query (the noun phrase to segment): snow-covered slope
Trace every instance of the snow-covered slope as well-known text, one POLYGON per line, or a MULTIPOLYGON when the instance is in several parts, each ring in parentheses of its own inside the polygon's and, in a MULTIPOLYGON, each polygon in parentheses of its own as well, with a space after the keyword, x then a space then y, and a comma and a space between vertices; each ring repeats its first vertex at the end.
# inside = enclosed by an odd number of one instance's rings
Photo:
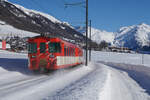
POLYGON ((119 46, 123 46, 128 47, 133 49, 140 48, 146 46, 150 46, 150 26, 144 23, 141 24, 137 25, 136 25, 125 27, 120 28, 120 29, 116 35, 115 40, 115 44, 119 46))
POLYGON ((0 21, 0 39, 5 38, 8 36, 10 37, 13 36, 26 37, 30 37, 35 36, 40 34, 35 33, 22 30, 12 27, 14 26, 9 25, 2 21, 0 21))
MULTIPOLYGON (((149 47, 150 45, 150 25, 144 24, 146 23, 142 23, 138 25, 134 25, 126 27, 122 27, 116 32, 108 32, 104 30, 101 30, 93 28, 91 29, 92 35, 92 40, 98 43, 99 43, 104 40, 105 41, 112 44, 113 45, 119 46, 122 47, 122 46, 127 47, 133 49, 138 49, 136 48, 140 49, 144 47, 149 47)), ((85 28, 81 27, 76 27, 76 30, 84 34, 85 34, 85 28)))
MULTIPOLYGON (((108 32, 104 30, 100 30, 95 28, 91 28, 91 36, 92 40, 98 43, 102 42, 100 41, 105 41, 109 43, 113 44, 113 43, 115 36, 113 32, 108 32)), ((76 30, 84 34, 85 36, 85 28, 83 27, 76 27, 76 30)), ((90 37, 90 34, 88 34, 88 37, 90 37)), ((89 31, 90 33, 90 29, 89 27, 89 31)))
POLYGON ((52 16, 48 14, 47 14, 37 11, 25 8, 22 6, 15 4, 12 3, 7 1, 2 1, 0 0, 0 9, 1 13, 0 20, 5 22, 10 25, 18 29, 24 30, 36 33, 43 34, 50 36, 55 37, 65 38, 73 40, 77 42, 84 42, 85 38, 85 36, 84 36, 78 32, 70 25, 66 22, 62 22, 52 16))
POLYGON ((93 40, 98 43, 102 42, 100 41, 105 41, 109 43, 113 44, 114 39, 115 37, 114 38, 114 33, 112 32, 108 32, 103 30, 99 30, 94 28, 91 28, 91 32, 92 40, 93 40))
POLYGON ((25 11, 23 12, 30 16, 33 17, 31 16, 35 16, 35 14, 39 14, 47 18, 53 22, 56 23, 62 23, 62 22, 52 16, 48 14, 47 14, 37 11, 25 8, 22 6, 15 4, 15 5, 17 8, 23 10, 21 11, 25 11))

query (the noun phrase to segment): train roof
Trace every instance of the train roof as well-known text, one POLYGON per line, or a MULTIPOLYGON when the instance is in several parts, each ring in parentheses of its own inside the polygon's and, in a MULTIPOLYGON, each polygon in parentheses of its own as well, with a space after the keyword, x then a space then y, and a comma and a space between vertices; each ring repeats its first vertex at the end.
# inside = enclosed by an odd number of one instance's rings
POLYGON ((55 41, 64 43, 66 45, 79 48, 82 49, 77 45, 62 39, 58 37, 50 37, 40 36, 37 36, 29 38, 29 41, 40 39, 45 39, 49 40, 50 38, 51 41, 55 41))

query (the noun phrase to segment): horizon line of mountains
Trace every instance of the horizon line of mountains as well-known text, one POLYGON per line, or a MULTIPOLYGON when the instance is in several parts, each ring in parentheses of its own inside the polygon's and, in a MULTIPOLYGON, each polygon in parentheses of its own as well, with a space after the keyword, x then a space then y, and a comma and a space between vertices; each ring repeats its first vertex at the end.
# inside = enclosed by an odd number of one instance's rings
MULTIPOLYGON (((134 25, 130 26, 122 27, 116 32, 108 32, 104 30, 101 30, 93 28, 91 29, 92 33, 91 31, 92 36, 92 40, 98 43, 103 42, 101 41, 105 41, 110 44, 112 45, 110 46, 126 47, 127 47, 134 50, 140 49, 143 50, 150 50, 150 25, 144 23, 140 23, 142 24, 134 25)), ((86 33, 82 30, 85 30, 85 27, 81 27, 79 26, 75 28, 78 30, 76 31, 82 32, 80 33, 84 34, 86 33)))
MULTIPOLYGON (((27 9, 19 5, 14 4, 9 2, 5 0, 0 0, 0 20, 5 22, 8 25, 10 25, 18 29, 19 29, 40 34, 45 33, 49 35, 56 36, 70 40, 72 40, 81 44, 84 44, 85 42, 85 37, 84 33, 85 28, 83 27, 73 27, 66 22, 62 22, 58 20, 50 15, 46 14, 36 11, 27 9)), ((110 32, 98 30, 99 29, 92 28, 92 40, 97 43, 99 44, 101 41, 105 41, 109 43, 113 46, 121 46, 128 47, 128 48, 136 50, 137 49, 146 50, 150 50, 150 25, 149 25, 142 23, 143 24, 129 26, 127 27, 122 27, 116 32, 110 32)))

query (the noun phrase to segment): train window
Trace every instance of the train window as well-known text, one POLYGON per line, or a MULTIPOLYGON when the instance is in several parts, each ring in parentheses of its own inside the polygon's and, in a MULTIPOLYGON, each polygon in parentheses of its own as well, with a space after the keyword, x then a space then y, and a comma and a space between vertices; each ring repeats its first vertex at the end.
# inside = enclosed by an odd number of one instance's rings
POLYGON ((73 56, 75 56, 75 51, 73 47, 73 56))
POLYGON ((44 43, 40 43, 40 53, 45 53, 46 49, 46 44, 44 43))
POLYGON ((75 51, 76 51, 74 47, 74 57, 76 55, 75 51))
POLYGON ((70 56, 70 52, 68 47, 68 56, 70 56))
POLYGON ((68 48, 68 56, 70 56, 70 48, 68 48))
POLYGON ((70 48, 70 56, 72 56, 72 48, 70 48))
POLYGON ((69 56, 71 56, 71 48, 69 48, 69 56))
POLYGON ((50 43, 49 44, 49 52, 52 53, 56 53, 61 52, 61 47, 60 43, 52 42, 50 43))
POLYGON ((67 49, 68 48, 64 47, 64 56, 67 56, 67 49))
POLYGON ((68 57, 68 52, 69 54, 68 49, 67 47, 66 50, 67 51, 66 54, 68 57))
POLYGON ((35 43, 29 43, 28 46, 28 53, 37 53, 37 44, 35 43))
POLYGON ((73 48, 71 48, 71 56, 73 56, 73 48))

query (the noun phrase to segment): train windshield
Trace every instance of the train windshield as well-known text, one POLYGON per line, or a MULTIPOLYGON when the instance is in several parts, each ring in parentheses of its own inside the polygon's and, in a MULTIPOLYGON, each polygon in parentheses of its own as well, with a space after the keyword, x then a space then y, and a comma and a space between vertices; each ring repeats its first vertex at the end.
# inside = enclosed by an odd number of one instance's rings
POLYGON ((61 48, 60 43, 56 42, 52 42, 50 43, 49 44, 49 52, 52 53, 57 53, 61 52, 61 48))
POLYGON ((29 43, 28 46, 28 53, 37 53, 37 44, 35 43, 29 43))
POLYGON ((40 53, 45 53, 46 49, 46 44, 44 43, 40 43, 40 53))

